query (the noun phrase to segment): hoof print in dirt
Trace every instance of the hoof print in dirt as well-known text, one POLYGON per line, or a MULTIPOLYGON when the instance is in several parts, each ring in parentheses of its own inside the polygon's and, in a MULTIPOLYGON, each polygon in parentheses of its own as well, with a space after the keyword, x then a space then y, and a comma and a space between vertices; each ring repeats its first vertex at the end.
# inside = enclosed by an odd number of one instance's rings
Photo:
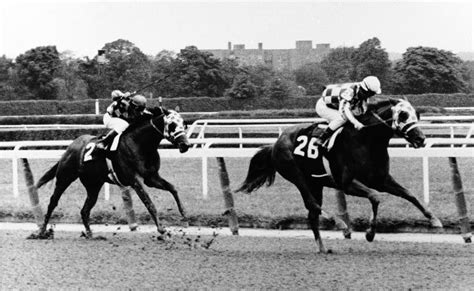
POLYGON ((54 232, 52 228, 44 232, 33 233, 28 236, 27 239, 35 239, 39 240, 50 239, 54 239, 54 232))
POLYGON ((103 236, 93 236, 90 232, 89 234, 84 232, 81 232, 80 238, 81 237, 83 237, 87 239, 96 240, 107 240, 107 238, 103 236))

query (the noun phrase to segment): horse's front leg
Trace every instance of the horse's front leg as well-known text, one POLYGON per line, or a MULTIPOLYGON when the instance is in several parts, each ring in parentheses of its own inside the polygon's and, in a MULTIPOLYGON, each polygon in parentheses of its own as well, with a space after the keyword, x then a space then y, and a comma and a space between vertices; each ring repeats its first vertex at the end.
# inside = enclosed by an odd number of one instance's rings
POLYGON ((351 239, 352 230, 350 218, 347 207, 347 203, 344 191, 335 189, 336 193, 335 194, 337 202, 337 207, 338 211, 337 216, 345 223, 346 227, 342 229, 343 234, 344 238, 349 239, 351 239))
POLYGON ((130 230, 132 231, 136 231, 138 227, 138 225, 136 221, 136 217, 135 212, 133 208, 133 201, 131 196, 131 192, 129 187, 120 187, 121 194, 123 202, 124 209, 126 213, 130 230))
POLYGON ((157 173, 147 178, 144 181, 147 186, 156 188, 169 191, 173 196, 177 204, 179 211, 183 218, 186 218, 186 212, 181 202, 177 191, 173 185, 164 179, 157 173))
POLYGON ((425 207, 414 195, 409 192, 409 190, 402 186, 397 182, 393 178, 391 175, 388 175, 383 184, 382 184, 376 189, 382 192, 386 192, 393 195, 403 198, 410 202, 414 205, 422 212, 425 217, 429 219, 432 227, 442 228, 443 226, 441 222, 432 212, 427 206, 425 207))
POLYGON ((349 195, 368 198, 371 203, 372 207, 372 213, 370 221, 370 225, 366 232, 366 237, 367 241, 372 242, 374 239, 376 231, 377 217, 378 210, 378 206, 380 202, 379 198, 379 194, 377 191, 370 188, 366 186, 357 180, 353 180, 347 187, 344 191, 349 195))
POLYGON ((160 234, 164 234, 166 231, 161 224, 157 215, 157 211, 155 206, 150 198, 148 193, 144 190, 144 186, 140 178, 136 176, 133 184, 132 187, 136 192, 139 197, 144 204, 151 216, 157 227, 157 229, 160 234))

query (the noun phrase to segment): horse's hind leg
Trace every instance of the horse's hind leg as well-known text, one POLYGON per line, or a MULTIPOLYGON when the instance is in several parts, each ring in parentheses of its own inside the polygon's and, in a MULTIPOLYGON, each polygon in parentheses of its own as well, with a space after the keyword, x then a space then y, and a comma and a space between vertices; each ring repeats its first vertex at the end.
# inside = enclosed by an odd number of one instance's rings
POLYGON ((429 219, 432 227, 436 227, 443 228, 441 221, 433 214, 429 208, 424 206, 420 201, 405 188, 395 181, 392 176, 388 175, 386 179, 382 185, 378 189, 379 191, 388 193, 405 199, 410 202, 414 205, 422 212, 425 217, 429 219))
POLYGON ((55 188, 53 194, 50 199, 47 212, 44 218, 44 221, 36 238, 48 238, 49 236, 47 233, 47 226, 54 210, 57 207, 60 197, 73 181, 77 179, 77 176, 72 175, 68 177, 64 177, 66 176, 62 174, 56 178, 56 183, 55 188))
POLYGON ((144 181, 147 186, 156 188, 169 191, 173 196, 176 202, 181 215, 185 218, 186 218, 186 212, 182 204, 178 195, 178 193, 173 185, 167 181, 157 174, 148 178, 144 181))
POLYGON ((99 192, 104 182, 99 182, 95 181, 95 182, 86 181, 86 179, 81 179, 81 181, 85 187, 87 191, 87 197, 83 206, 81 210, 81 217, 86 231, 84 236, 87 238, 92 238, 92 233, 89 222, 91 209, 94 207, 97 201, 99 192))
POLYGON ((342 229, 343 234, 344 238, 349 239, 351 239, 351 235, 352 231, 350 217, 347 208, 347 203, 344 191, 340 190, 334 190, 336 191, 335 196, 336 196, 338 212, 337 216, 346 224, 346 227, 342 229))
POLYGON ((320 204, 322 201, 322 186, 319 186, 319 193, 317 189, 310 189, 302 171, 298 168, 293 159, 288 159, 286 160, 281 160, 276 166, 279 173, 286 179, 291 182, 297 187, 301 194, 306 208, 308 211, 308 220, 315 239, 318 244, 320 253, 328 253, 323 244, 319 229, 319 216, 322 211, 320 204))
POLYGON ((157 215, 157 211, 153 203, 148 194, 144 189, 144 187, 141 181, 140 182, 140 178, 136 177, 135 180, 134 184, 132 186, 135 191, 144 204, 147 209, 152 217, 152 218, 156 225, 159 233, 163 235, 166 231, 165 230, 159 221, 159 219, 157 215))

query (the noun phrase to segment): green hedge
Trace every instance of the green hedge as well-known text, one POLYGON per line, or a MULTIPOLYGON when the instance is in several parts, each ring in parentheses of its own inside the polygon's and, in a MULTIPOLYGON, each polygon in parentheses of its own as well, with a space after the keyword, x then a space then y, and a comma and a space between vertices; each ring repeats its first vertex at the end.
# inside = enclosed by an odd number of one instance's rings
MULTIPOLYGON (((319 96, 289 98, 282 100, 267 98, 241 99, 233 99, 225 97, 213 98, 208 97, 166 98, 163 101, 163 105, 168 108, 174 108, 178 105, 181 112, 213 112, 239 110, 280 109, 313 109, 319 96)), ((6 101, 0 102, 0 116, 25 115, 46 115, 69 114, 95 114, 95 100, 71 101, 42 101, 6 101)), ((420 95, 399 95, 393 96, 387 95, 382 97, 406 98, 415 106, 461 107, 474 107, 474 94, 424 94, 420 95)), ((99 99, 99 106, 100 112, 105 112, 106 107, 110 104, 110 99, 99 99)), ((150 99, 149 106, 158 106, 158 99, 150 99)))
MULTIPOLYGON (((241 118, 254 119, 277 118, 307 118, 318 117, 312 108, 310 109, 256 110, 224 111, 217 113, 182 113, 183 117, 188 125, 192 124, 196 119, 237 119, 241 118)), ((9 130, 3 131, 0 135, 0 141, 31 140, 65 140, 74 139, 79 136, 85 134, 99 135, 104 133, 107 129, 100 128, 96 129, 61 129, 9 130)), ((88 115, 61 115, 39 116, 8 116, 0 117, 0 124, 7 124, 11 125, 20 124, 102 124, 102 115, 86 114, 88 115)), ((446 111, 442 108, 436 107, 421 106, 417 107, 419 112, 426 115, 447 115, 446 111)), ((470 112, 455 112, 456 115, 465 114, 473 114, 470 112)))

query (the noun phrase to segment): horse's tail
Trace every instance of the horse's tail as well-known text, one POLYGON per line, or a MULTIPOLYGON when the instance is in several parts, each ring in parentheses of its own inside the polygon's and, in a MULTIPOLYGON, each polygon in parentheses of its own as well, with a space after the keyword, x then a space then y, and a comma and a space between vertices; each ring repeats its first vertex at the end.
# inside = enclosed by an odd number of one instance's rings
POLYGON ((267 187, 272 185, 275 178, 276 170, 271 158, 273 146, 269 145, 261 148, 251 159, 246 179, 237 191, 238 192, 250 193, 259 188, 267 182, 267 187))
POLYGON ((55 178, 59 162, 58 162, 48 170, 38 181, 36 185, 37 189, 38 189, 50 181, 55 178))

